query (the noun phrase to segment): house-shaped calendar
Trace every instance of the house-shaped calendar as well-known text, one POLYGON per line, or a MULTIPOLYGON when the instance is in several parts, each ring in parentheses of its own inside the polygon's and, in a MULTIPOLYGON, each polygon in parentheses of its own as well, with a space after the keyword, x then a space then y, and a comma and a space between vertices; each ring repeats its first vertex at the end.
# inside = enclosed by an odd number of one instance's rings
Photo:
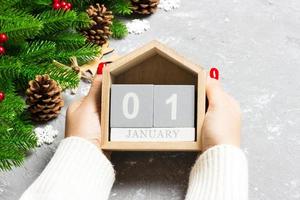
POLYGON ((202 67, 187 60, 162 44, 156 41, 153 41, 148 44, 120 58, 114 62, 105 66, 103 70, 103 77, 101 107, 101 148, 105 150, 126 151, 201 151, 201 130, 205 113, 205 86, 206 74, 202 67))

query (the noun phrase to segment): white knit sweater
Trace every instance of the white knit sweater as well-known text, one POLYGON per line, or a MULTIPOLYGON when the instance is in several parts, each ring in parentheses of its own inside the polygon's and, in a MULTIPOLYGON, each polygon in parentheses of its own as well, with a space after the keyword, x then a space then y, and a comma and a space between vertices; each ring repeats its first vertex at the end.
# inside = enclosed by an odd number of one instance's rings
MULTIPOLYGON (((76 137, 70 137, 62 141, 53 157, 43 172, 31 186, 25 191, 20 200, 107 200, 115 178, 115 174, 112 164, 98 148, 87 140, 76 137)), ((238 148, 228 145, 220 145, 209 149, 202 154, 197 160, 190 174, 189 185, 186 197, 187 200, 248 200, 248 173, 247 162, 244 153, 238 148)))

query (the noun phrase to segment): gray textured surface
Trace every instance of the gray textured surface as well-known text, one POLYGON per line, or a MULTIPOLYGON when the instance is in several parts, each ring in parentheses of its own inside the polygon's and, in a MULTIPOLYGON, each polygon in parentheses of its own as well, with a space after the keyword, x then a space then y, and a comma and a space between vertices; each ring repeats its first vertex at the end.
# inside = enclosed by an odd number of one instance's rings
MULTIPOLYGON (((153 39, 157 39, 175 49, 182 54, 207 68, 211 66, 218 66, 220 70, 221 80, 226 90, 233 95, 240 101, 243 113, 243 149, 248 155, 250 175, 250 199, 263 200, 300 200, 300 194, 300 83, 299 79, 300 69, 300 0, 202 0, 196 1, 184 0, 179 9, 167 13, 161 11, 149 18, 152 29, 141 35, 131 35, 124 40, 111 42, 119 54, 123 54, 153 39)), ((117 173, 117 181, 111 193, 111 200, 154 199, 183 199, 186 188, 189 169, 195 158, 194 154, 184 153, 177 154, 171 153, 114 153, 113 160, 117 173)), ((53 145, 43 147, 29 154, 24 166, 0 175, 0 200, 16 200, 21 194, 41 172, 53 154, 59 141, 63 137, 64 119, 64 114, 52 123, 60 130, 60 136, 53 145)), ((67 103, 76 97, 66 97, 67 103)))
POLYGON ((153 85, 149 85, 143 84, 145 85, 131 84, 113 84, 111 88, 111 108, 110 127, 117 127, 121 128, 126 127, 153 127, 153 85), (123 100, 127 107, 127 112, 123 107, 123 100), (129 94, 127 100, 127 104, 126 102, 125 96, 129 94), (127 118, 124 112, 126 111, 129 118, 127 118), (131 94, 135 95, 136 97, 132 96, 131 94))
MULTIPOLYGON (((194 115, 195 105, 195 87, 192 85, 155 85, 154 88, 154 127, 195 127, 194 115), (166 104, 166 100, 168 100, 174 93, 176 96, 176 104, 174 104, 176 107, 176 114, 172 120, 172 111, 173 103, 166 104)), ((171 97, 174 98, 175 96, 171 97)))

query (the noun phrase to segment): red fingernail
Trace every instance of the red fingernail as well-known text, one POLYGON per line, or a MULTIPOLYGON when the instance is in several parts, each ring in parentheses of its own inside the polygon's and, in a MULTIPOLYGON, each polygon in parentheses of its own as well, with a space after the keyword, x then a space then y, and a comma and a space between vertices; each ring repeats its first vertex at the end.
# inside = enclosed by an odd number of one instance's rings
POLYGON ((219 78, 219 70, 216 68, 211 68, 210 71, 210 77, 215 79, 218 80, 219 78))
POLYGON ((97 73, 98 75, 102 75, 103 71, 103 69, 106 63, 104 62, 102 62, 98 64, 97 73))

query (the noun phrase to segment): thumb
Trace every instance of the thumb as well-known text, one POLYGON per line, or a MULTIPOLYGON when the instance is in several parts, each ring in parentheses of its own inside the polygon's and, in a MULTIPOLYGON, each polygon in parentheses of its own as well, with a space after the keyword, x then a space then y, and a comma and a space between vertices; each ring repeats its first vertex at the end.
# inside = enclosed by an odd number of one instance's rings
POLYGON ((92 85, 88 94, 86 98, 87 100, 91 102, 95 105, 100 105, 101 100, 102 84, 102 72, 104 65, 104 63, 100 63, 97 70, 97 74, 95 76, 93 80, 92 85))
POLYGON ((209 105, 214 105, 221 101, 222 101, 223 95, 223 89, 219 81, 210 77, 207 77, 206 86, 206 93, 209 105))
POLYGON ((98 97, 101 96, 102 84, 102 75, 98 75, 99 74, 95 75, 95 76, 93 80, 92 85, 87 96, 87 99, 94 101, 98 100, 97 96, 98 97))

